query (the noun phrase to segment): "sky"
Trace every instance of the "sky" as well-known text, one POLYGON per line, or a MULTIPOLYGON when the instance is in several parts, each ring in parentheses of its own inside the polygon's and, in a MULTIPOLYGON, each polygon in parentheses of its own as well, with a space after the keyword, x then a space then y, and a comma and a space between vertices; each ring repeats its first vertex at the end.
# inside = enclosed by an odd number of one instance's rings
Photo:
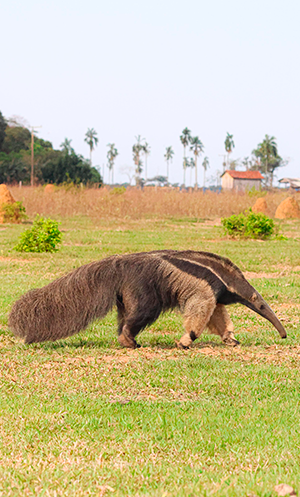
POLYGON ((148 159, 148 177, 166 174, 165 148, 172 145, 175 154, 170 169, 170 182, 183 183, 182 159, 183 151, 179 137, 184 127, 188 127, 203 142, 205 149, 200 161, 198 184, 202 185, 202 161, 206 155, 211 165, 206 175, 213 178, 222 167, 226 132, 233 134, 235 144, 232 159, 247 157, 267 133, 276 137, 279 154, 290 163, 278 171, 278 176, 300 177, 300 105, 299 101, 300 79, 299 53, 300 45, 300 2, 293 0, 226 0, 188 0, 184 2, 176 0, 87 0, 83 1, 73 0, 10 0, 0 5, 1 31, 0 110, 5 117, 22 116, 31 126, 40 126, 38 136, 51 141, 57 149, 67 136, 76 152, 89 158, 89 150, 84 138, 87 128, 95 128, 100 141, 93 154, 93 165, 105 170, 103 179, 108 182, 107 143, 114 143, 119 152, 115 166, 115 181, 124 182, 133 174, 132 146, 138 134, 150 144, 151 153, 148 159))

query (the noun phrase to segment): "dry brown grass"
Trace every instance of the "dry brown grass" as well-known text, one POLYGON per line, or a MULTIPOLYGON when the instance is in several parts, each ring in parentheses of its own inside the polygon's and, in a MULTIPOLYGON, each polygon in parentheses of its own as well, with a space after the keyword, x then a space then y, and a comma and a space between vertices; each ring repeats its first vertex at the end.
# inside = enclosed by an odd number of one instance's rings
MULTIPOLYGON (((65 217, 84 215, 96 219, 131 219, 176 217, 209 218, 222 217, 237 214, 250 207, 255 203, 255 197, 248 194, 240 194, 228 192, 220 193, 207 192, 203 195, 202 191, 194 192, 182 192, 175 190, 148 188, 141 190, 133 188, 127 190, 122 194, 117 194, 106 188, 98 189, 74 188, 67 190, 61 187, 52 192, 45 192, 43 187, 12 187, 11 192, 16 200, 23 201, 27 214, 31 217, 37 213, 48 216, 65 217)), ((274 216, 277 207, 289 194, 285 192, 267 193, 266 197, 269 215, 274 216)), ((294 197, 300 197, 299 193, 294 197)))

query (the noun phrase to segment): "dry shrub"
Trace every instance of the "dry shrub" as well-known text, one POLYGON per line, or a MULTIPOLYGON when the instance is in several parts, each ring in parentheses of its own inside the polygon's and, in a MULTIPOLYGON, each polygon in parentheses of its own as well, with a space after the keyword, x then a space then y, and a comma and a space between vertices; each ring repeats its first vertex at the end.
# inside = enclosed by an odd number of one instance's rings
MULTIPOLYGON (((45 216, 68 217, 83 215, 96 219, 134 219, 151 218, 162 219, 168 217, 216 218, 224 217, 239 213, 252 206, 253 200, 247 193, 241 194, 230 192, 219 193, 198 191, 188 192, 181 192, 177 190, 154 188, 146 188, 142 190, 131 188, 118 195, 112 195, 109 188, 94 189, 82 188, 75 188, 67 190, 59 187, 45 195, 42 187, 24 187, 20 189, 15 186, 12 190, 15 198, 23 201, 27 213, 31 217, 37 214, 45 216)), ((270 193, 266 196, 269 213, 273 216, 278 205, 288 195, 284 192, 270 193)))

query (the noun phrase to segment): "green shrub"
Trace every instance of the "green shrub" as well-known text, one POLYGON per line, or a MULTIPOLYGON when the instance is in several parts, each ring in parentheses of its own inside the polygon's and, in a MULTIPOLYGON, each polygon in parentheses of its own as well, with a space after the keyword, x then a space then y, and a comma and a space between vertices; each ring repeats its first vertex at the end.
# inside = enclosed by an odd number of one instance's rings
POLYGON ((111 195, 120 195, 125 193, 126 192, 126 188, 123 186, 119 187, 114 187, 110 192, 111 195))
POLYGON ((274 225, 274 221, 264 214, 260 213, 254 213, 251 209, 245 213, 242 213, 238 215, 234 215, 227 218, 223 218, 221 221, 226 233, 232 237, 240 237, 245 238, 264 239, 269 238, 274 232, 275 227, 274 225))
POLYGON ((55 252, 59 249, 56 248, 57 244, 61 243, 61 238, 62 234, 58 228, 58 222, 53 220, 41 217, 37 215, 33 223, 32 228, 24 231, 21 235, 18 244, 14 247, 16 251, 23 252, 55 252))
POLYGON ((263 197, 267 195, 267 191, 265 190, 258 190, 254 187, 250 188, 252 189, 247 189, 247 194, 251 197, 263 197))
POLYGON ((19 223, 23 220, 27 218, 27 216, 25 213, 25 208, 22 203, 18 201, 11 204, 6 203, 1 205, 1 212, 3 216, 3 222, 6 223, 19 223))

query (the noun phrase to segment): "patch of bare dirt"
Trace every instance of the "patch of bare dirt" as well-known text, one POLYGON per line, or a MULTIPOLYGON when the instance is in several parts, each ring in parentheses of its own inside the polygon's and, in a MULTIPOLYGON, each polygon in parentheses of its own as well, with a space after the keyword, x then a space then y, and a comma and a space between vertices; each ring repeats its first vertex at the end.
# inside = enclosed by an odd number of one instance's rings
POLYGON ((28 263, 34 262, 33 261, 33 260, 17 258, 7 257, 0 256, 0 262, 17 262, 21 264, 28 263))
POLYGON ((280 364, 298 361, 300 365, 300 345, 292 347, 280 346, 275 344, 264 348, 260 347, 243 347, 242 345, 237 347, 227 347, 222 344, 215 344, 199 343, 189 350, 183 351, 177 348, 171 349, 157 349, 148 347, 132 350, 118 350, 113 354, 108 354, 101 357, 84 357, 70 358, 63 361, 66 364, 106 364, 110 366, 117 364, 122 365, 131 364, 137 361, 151 361, 156 360, 163 361, 167 360, 176 361, 188 357, 194 358, 201 355, 218 358, 226 360, 241 362, 260 363, 280 364))
POLYGON ((284 234, 287 238, 298 239, 299 239, 299 232, 297 231, 288 231, 284 232, 284 234))
POLYGON ((300 271, 300 266, 298 265, 296 266, 278 265, 275 267, 277 268, 277 272, 270 273, 266 272, 261 272, 243 271, 244 276, 248 279, 263 278, 278 278, 289 275, 292 273, 300 271))
POLYGON ((215 218, 217 219, 209 220, 207 220, 202 223, 208 226, 220 226, 222 225, 221 220, 221 218, 215 218))
POLYGON ((284 364, 288 366, 290 362, 290 366, 295 365, 295 361, 300 364, 300 346, 290 347, 284 347, 274 344, 263 349, 259 347, 246 348, 242 346, 235 347, 235 348, 211 346, 211 347, 204 346, 196 349, 198 353, 208 356, 233 361, 249 362, 254 364, 261 363, 265 363, 279 365, 284 364))
POLYGON ((259 273, 248 271, 243 271, 243 273, 246 279, 265 278, 277 278, 281 276, 281 274, 275 273, 257 272, 259 273))
POLYGON ((105 355, 97 359, 97 363, 116 363, 127 364, 127 363, 142 359, 147 361, 159 359, 173 360, 177 360, 180 358, 181 350, 173 349, 158 349, 147 347, 140 347, 142 348, 132 350, 130 349, 126 349, 116 350, 115 354, 109 355, 105 355))

